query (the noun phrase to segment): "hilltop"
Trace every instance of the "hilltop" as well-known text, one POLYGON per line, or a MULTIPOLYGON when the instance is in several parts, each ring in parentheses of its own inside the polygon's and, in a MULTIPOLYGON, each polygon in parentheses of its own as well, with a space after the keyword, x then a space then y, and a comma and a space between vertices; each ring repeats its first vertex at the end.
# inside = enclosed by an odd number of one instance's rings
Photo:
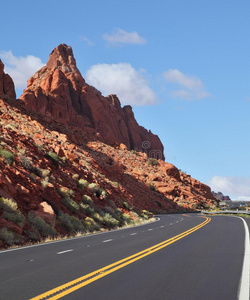
POLYGON ((28 85, 20 99, 16 99, 14 85, 10 76, 4 73, 4 66, 0 60, 0 132, 1 136, 0 155, 0 248, 40 241, 49 236, 54 237, 114 228, 143 219, 147 219, 154 212, 172 212, 193 211, 204 208, 214 208, 218 204, 209 187, 179 170, 173 165, 164 161, 163 146, 159 137, 139 125, 135 119, 131 106, 122 107, 116 94, 105 97, 97 90, 86 83, 79 71, 71 47, 63 44, 55 48, 50 55, 47 65, 40 70, 29 79, 28 85))

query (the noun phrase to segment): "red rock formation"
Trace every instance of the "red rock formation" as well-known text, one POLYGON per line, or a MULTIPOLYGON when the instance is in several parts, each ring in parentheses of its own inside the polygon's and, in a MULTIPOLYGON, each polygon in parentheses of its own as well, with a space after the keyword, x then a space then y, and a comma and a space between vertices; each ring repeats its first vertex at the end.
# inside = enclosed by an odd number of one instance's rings
POLYGON ((88 85, 77 68, 73 52, 71 47, 63 44, 53 50, 49 57, 47 65, 41 69, 33 76, 29 79, 27 88, 21 97, 20 97, 30 109, 43 114, 63 123, 78 127, 83 131, 89 133, 95 133, 96 137, 109 144, 122 143, 126 145, 129 150, 135 149, 139 151, 145 152, 151 157, 164 159, 163 150, 163 145, 158 137, 137 124, 131 106, 126 106, 122 108, 119 100, 116 95, 111 95, 107 97, 102 96, 100 92, 93 87, 88 85))
POLYGON ((11 77, 7 74, 4 73, 4 65, 0 59, 0 97, 3 98, 7 98, 5 97, 12 99, 16 99, 16 95, 13 81, 11 77))

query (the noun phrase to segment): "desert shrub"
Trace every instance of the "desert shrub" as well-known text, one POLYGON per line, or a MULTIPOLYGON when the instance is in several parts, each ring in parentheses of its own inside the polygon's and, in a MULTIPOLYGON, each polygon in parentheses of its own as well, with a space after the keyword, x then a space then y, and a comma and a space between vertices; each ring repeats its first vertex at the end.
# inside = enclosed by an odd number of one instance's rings
POLYGON ((89 185, 88 181, 84 179, 79 179, 81 180, 78 180, 77 184, 79 188, 83 189, 83 188, 88 186, 89 185))
POLYGON ((152 166, 156 166, 160 163, 156 160, 158 159, 150 158, 149 158, 147 162, 147 163, 152 166))
POLYGON ((91 206, 87 204, 81 203, 79 207, 80 207, 80 211, 85 214, 89 216, 92 216, 93 215, 95 211, 91 206))
POLYGON ((18 243, 21 237, 20 236, 20 235, 7 229, 8 228, 1 228, 0 231, 0 238, 3 242, 9 246, 13 245, 14 243, 18 243))
MULTIPOLYGON (((155 202, 160 209, 162 206, 162 205, 159 201, 155 201, 155 202)), ((182 202, 180 204, 179 202, 179 206, 181 204, 182 206, 182 202)))
POLYGON ((24 215, 20 212, 19 211, 13 212, 11 212, 5 211, 2 216, 4 219, 14 222, 16 224, 20 224, 20 225, 24 224, 26 219, 25 219, 24 215))
POLYGON ((57 167, 59 167, 59 158, 57 154, 51 151, 49 151, 46 155, 46 157, 50 159, 53 164, 57 167))
POLYGON ((65 214, 61 212, 60 211, 58 218, 58 219, 60 222, 62 226, 63 227, 69 232, 71 232, 74 228, 73 224, 72 224, 70 216, 66 213, 65 214))
POLYGON ((91 206, 93 206, 93 201, 90 196, 86 195, 83 195, 82 198, 82 202, 91 206))
POLYGON ((156 191, 156 188, 154 184, 149 184, 149 186, 152 191, 156 191))
POLYGON ((72 177, 73 180, 78 181, 79 175, 80 174, 73 174, 72 177))
POLYGON ((41 181, 41 184, 43 188, 47 188, 49 183, 49 179, 47 176, 45 179, 41 181))
POLYGON ((69 216, 70 221, 73 227, 73 229, 74 231, 83 233, 85 232, 85 228, 84 226, 79 219, 73 216, 69 216))
POLYGON ((129 206, 128 202, 124 201, 126 202, 123 202, 123 208, 127 210, 130 210, 130 206, 129 206))
POLYGON ((10 151, 4 150, 3 151, 2 147, 0 147, 0 155, 8 165, 12 165, 14 161, 14 156, 10 151))
POLYGON ((95 196, 100 197, 101 193, 102 195, 102 189, 97 185, 99 184, 93 183, 89 184, 89 189, 91 189, 95 196))
POLYGON ((33 173, 32 172, 29 176, 29 177, 32 181, 36 181, 36 175, 33 173))
POLYGON ((122 217, 127 224, 130 224, 132 221, 131 216, 125 213, 124 214, 123 212, 122 217))
POLYGON ((96 231, 100 229, 100 225, 91 218, 90 217, 86 217, 86 218, 83 222, 82 220, 83 224, 87 230, 91 232, 96 231))
POLYGON ((102 224, 103 222, 103 218, 98 212, 94 212, 92 216, 92 217, 97 223, 102 224))
POLYGON ((60 187, 57 191, 60 196, 63 197, 69 197, 69 190, 68 189, 64 187, 60 187))
POLYGON ((25 169, 30 170, 30 172, 33 168, 33 164, 31 159, 30 158, 23 155, 20 155, 19 158, 21 162, 25 169))
POLYGON ((40 217, 36 216, 32 213, 29 213, 28 216, 28 221, 31 226, 38 231, 41 235, 45 237, 49 236, 54 237, 57 232, 56 231, 56 230, 47 223, 40 217))
POLYGON ((61 203, 68 208, 71 212, 75 212, 79 211, 79 206, 75 201, 68 197, 63 198, 61 199, 61 203))
POLYGON ((108 213, 105 213, 103 217, 103 224, 110 228, 114 228, 118 226, 119 225, 119 221, 112 217, 113 216, 108 213))
POLYGON ((50 171, 46 169, 42 169, 37 167, 34 167, 33 170, 34 173, 38 176, 42 178, 44 178, 48 176, 49 176, 50 172, 50 171))
POLYGON ((146 210, 142 210, 141 215, 142 218, 147 220, 148 219, 151 217, 152 217, 152 213, 146 210))
POLYGON ((101 189, 101 194, 104 200, 105 199, 107 198, 107 193, 102 187, 101 189))
POLYGON ((18 206, 16 202, 14 200, 2 197, 0 197, 0 208, 1 208, 5 211, 14 212, 18 211, 18 206))

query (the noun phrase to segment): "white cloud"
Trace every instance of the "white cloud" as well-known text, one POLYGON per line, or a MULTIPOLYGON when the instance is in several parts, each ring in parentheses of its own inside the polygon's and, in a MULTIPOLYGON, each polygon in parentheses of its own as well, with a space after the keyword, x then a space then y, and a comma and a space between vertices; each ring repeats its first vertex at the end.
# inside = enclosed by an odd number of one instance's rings
POLYGON ((119 28, 116 28, 111 35, 105 34, 103 35, 103 39, 107 41, 110 44, 145 44, 146 42, 146 40, 142 37, 140 37, 138 33, 136 31, 130 32, 126 32, 126 31, 119 28))
POLYGON ((135 70, 129 63, 120 63, 116 64, 98 64, 93 66, 87 71, 86 76, 86 81, 100 90, 106 95, 111 94, 116 94, 119 98, 123 104, 138 105, 151 105, 157 103, 157 98, 154 92, 150 88, 147 81, 140 71, 135 70))
POLYGON ((209 96, 211 96, 205 89, 205 87, 201 80, 197 77, 184 74, 177 69, 169 69, 169 70, 163 73, 163 75, 165 79, 168 83, 177 84, 180 88, 181 89, 172 91, 173 95, 181 98, 187 100, 196 100, 205 98, 209 96))
POLYGON ((25 57, 17 57, 12 54, 12 51, 1 51, 0 56, 2 60, 5 65, 5 73, 8 73, 12 78, 15 84, 15 87, 18 88, 22 89, 26 88, 27 84, 27 80, 36 72, 42 67, 45 65, 41 60, 40 58, 30 55, 29 55, 25 57))
POLYGON ((213 176, 213 177, 208 183, 212 190, 217 192, 219 191, 223 193, 225 195, 230 195, 230 197, 234 200, 245 200, 249 199, 250 201, 250 177, 246 178, 242 177, 229 177, 213 176))
POLYGON ((79 39, 79 40, 84 42, 89 46, 93 46, 94 44, 91 40, 84 36, 80 36, 79 39))

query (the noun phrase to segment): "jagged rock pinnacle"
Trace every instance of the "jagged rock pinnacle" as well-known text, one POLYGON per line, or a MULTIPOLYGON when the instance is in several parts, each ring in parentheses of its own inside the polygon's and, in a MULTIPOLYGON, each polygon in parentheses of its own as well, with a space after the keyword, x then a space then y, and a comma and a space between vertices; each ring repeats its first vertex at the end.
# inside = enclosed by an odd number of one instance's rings
POLYGON ((76 67, 76 62, 74 57, 72 48, 69 46, 65 44, 60 44, 58 47, 54 48, 49 57, 49 59, 47 65, 48 68, 54 68, 65 65, 73 67, 76 67))

